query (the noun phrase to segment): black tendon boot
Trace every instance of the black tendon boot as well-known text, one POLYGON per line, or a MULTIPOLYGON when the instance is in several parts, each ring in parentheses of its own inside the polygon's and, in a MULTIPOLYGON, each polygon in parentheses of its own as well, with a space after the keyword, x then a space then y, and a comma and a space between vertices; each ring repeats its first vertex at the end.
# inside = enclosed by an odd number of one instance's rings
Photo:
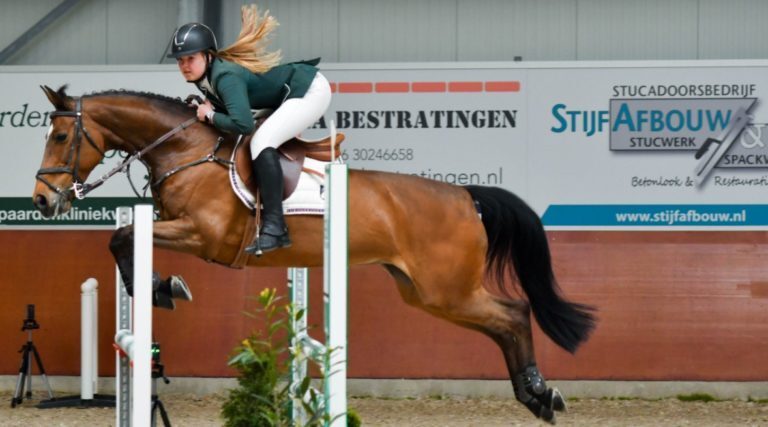
POLYGON ((257 178, 263 206, 260 232, 251 244, 244 250, 248 253, 257 255, 279 248, 290 247, 291 243, 286 225, 284 221, 282 202, 283 194, 283 176, 277 150, 273 148, 265 148, 252 163, 253 170, 257 178))

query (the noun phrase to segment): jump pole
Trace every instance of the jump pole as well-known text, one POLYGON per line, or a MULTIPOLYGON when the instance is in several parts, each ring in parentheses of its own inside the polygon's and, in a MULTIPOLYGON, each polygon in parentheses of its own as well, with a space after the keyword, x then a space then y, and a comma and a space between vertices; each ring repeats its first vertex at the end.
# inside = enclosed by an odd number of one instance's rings
MULTIPOLYGON (((297 321, 292 318, 294 329, 297 333, 292 344, 296 348, 304 349, 306 358, 294 358, 292 362, 292 386, 296 388, 307 373, 307 358, 322 364, 321 368, 324 378, 324 388, 323 392, 324 410, 331 421, 327 426, 336 427, 343 427, 347 425, 347 386, 346 382, 348 294, 348 169, 346 164, 331 164, 326 167, 325 174, 324 251, 324 312, 326 341, 325 345, 310 337, 307 332, 308 301, 309 297, 308 272, 307 268, 292 268, 287 271, 292 303, 296 310, 305 310, 305 314, 297 321), (330 357, 326 357, 326 349, 331 349, 330 357)), ((304 425, 308 419, 300 403, 294 402, 292 415, 295 425, 304 425)))
POLYGON ((130 298, 125 291, 118 272, 116 299, 118 308, 117 312, 115 344, 118 349, 116 383, 116 425, 121 427, 136 426, 149 426, 151 422, 151 380, 152 288, 152 269, 153 249, 152 245, 153 207, 149 205, 136 205, 131 219, 130 208, 118 208, 117 215, 118 227, 130 224, 132 219, 134 230, 134 280, 133 313, 131 314, 130 298))

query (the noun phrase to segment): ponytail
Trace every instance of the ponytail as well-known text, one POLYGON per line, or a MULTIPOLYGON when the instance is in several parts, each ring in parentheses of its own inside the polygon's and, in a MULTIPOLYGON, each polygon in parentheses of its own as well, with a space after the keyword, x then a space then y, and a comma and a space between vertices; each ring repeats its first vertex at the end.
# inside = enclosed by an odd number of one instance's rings
POLYGON ((267 11, 261 16, 255 4, 241 7, 241 30, 236 41, 226 48, 214 53, 219 58, 239 64, 254 73, 263 73, 280 63, 282 55, 280 51, 268 52, 265 47, 270 43, 269 37, 274 29, 279 25, 278 21, 267 11))

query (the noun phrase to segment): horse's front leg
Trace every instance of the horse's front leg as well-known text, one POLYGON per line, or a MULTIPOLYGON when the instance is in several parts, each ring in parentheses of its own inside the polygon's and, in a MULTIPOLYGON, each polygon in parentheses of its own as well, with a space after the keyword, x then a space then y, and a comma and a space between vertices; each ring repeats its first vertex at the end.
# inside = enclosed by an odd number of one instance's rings
MULTIPOLYGON (((113 235, 110 242, 110 248, 119 270, 128 295, 133 295, 133 270, 134 256, 133 239, 134 235, 132 226, 128 225, 117 230, 113 235)), ((170 309, 175 309, 174 299, 178 299, 192 301, 192 295, 181 276, 173 275, 163 280, 157 272, 153 272, 152 282, 153 290, 153 306, 170 309)), ((177 221, 156 222, 153 227, 154 243, 159 246, 182 251, 171 242, 181 243, 191 235, 184 232, 190 231, 191 221, 187 220, 175 220, 177 221)))

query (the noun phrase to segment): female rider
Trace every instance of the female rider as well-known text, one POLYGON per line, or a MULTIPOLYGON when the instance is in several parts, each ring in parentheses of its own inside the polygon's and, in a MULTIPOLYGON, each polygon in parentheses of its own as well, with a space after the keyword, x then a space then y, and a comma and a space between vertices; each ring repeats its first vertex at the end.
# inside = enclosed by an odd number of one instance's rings
POLYGON ((242 7, 242 28, 237 40, 226 49, 218 50, 216 39, 209 27, 199 23, 190 23, 180 26, 172 36, 170 57, 176 58, 180 72, 188 82, 195 84, 207 99, 196 108, 199 121, 208 122, 221 131, 239 134, 252 134, 255 128, 251 109, 271 108, 275 110, 256 131, 250 143, 253 170, 260 190, 263 206, 262 223, 259 235, 245 250, 253 255, 292 245, 282 212, 283 178, 277 150, 279 146, 314 124, 324 113, 330 104, 331 90, 328 82, 315 66, 319 60, 278 65, 281 57, 280 52, 266 52, 265 47, 268 36, 279 23, 267 12, 260 16, 255 5, 242 7))

